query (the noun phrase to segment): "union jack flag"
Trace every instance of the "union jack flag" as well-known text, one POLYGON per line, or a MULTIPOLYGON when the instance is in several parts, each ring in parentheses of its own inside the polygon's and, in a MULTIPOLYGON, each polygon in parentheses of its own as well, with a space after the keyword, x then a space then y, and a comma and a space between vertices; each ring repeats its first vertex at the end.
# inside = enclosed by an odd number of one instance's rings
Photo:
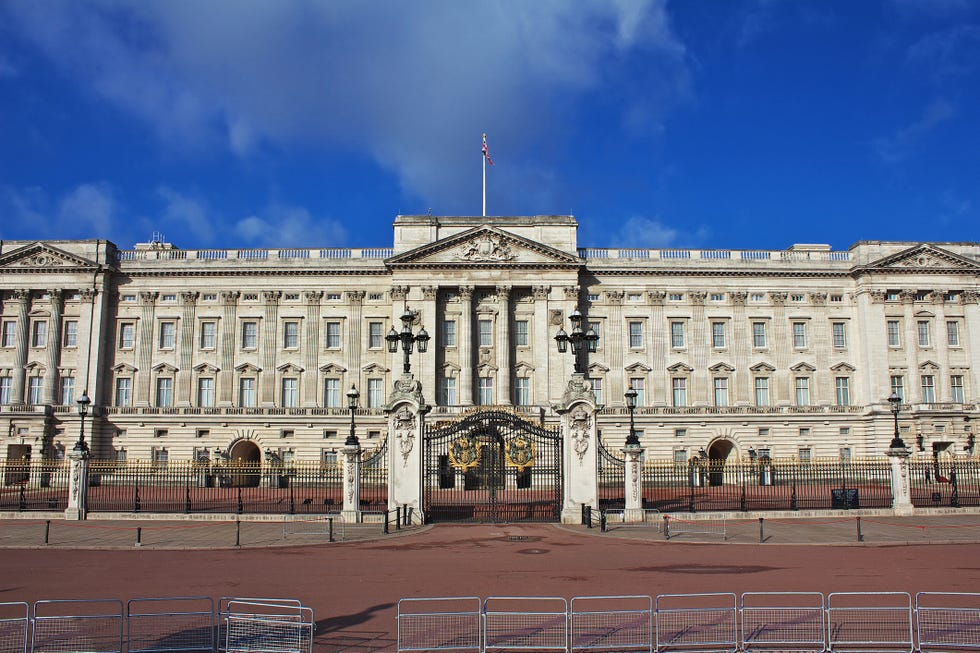
POLYGON ((484 132, 483 137, 482 151, 488 164, 493 166, 493 162, 488 150, 486 139, 486 135, 484 132))

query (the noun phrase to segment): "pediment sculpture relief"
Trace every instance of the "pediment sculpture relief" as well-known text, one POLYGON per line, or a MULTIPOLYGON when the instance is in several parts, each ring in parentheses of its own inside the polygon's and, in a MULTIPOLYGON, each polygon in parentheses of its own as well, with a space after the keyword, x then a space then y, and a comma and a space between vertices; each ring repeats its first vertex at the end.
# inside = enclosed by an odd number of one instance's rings
POLYGON ((457 259, 472 262, 496 262, 513 260, 518 257, 512 251, 509 245, 500 238, 492 234, 487 233, 479 235, 463 245, 457 253, 457 259))

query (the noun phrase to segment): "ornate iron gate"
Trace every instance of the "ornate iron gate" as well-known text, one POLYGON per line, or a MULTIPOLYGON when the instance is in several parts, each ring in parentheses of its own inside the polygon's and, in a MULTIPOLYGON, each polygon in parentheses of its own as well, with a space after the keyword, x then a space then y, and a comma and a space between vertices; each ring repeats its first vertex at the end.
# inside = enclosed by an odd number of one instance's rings
POLYGON ((600 434, 599 439, 597 477, 598 475, 598 501, 600 509, 607 509, 620 510, 625 508, 625 457, 607 448, 600 434))
POLYGON ((562 456, 560 427, 545 428, 526 421, 515 415, 501 410, 475 412, 447 426, 435 425, 425 427, 424 510, 427 522, 463 521, 484 522, 555 521, 560 520, 562 497, 562 456))

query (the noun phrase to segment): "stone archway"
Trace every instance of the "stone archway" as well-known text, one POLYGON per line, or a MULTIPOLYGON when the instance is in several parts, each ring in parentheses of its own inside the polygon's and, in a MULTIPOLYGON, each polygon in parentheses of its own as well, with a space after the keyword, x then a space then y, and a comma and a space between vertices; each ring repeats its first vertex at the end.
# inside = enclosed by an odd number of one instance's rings
POLYGON ((261 479, 261 452, 257 444, 250 440, 240 440, 232 445, 229 451, 229 465, 232 471, 230 475, 233 487, 258 487, 261 479))
POLYGON ((724 482, 724 468, 727 460, 735 449, 735 445, 732 441, 725 438, 720 438, 710 443, 707 449, 708 456, 709 484, 712 486, 721 486, 724 482))

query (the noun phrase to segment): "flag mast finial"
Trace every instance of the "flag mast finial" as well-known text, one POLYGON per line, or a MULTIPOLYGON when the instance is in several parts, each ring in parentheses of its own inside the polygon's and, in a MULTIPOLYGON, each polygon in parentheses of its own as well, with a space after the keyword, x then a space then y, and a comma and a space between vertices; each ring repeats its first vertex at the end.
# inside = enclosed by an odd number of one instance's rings
POLYGON ((482 153, 483 155, 483 217, 486 217, 486 167, 488 163, 492 166, 493 162, 488 150, 486 139, 486 133, 483 133, 482 153))

